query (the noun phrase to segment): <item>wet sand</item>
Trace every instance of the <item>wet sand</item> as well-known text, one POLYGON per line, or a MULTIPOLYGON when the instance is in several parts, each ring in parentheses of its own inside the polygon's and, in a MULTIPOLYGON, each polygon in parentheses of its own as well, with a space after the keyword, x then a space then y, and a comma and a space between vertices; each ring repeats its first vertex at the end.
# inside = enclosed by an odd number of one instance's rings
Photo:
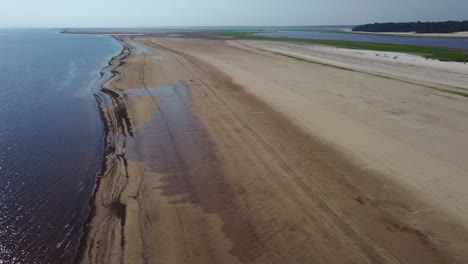
MULTIPOLYGON (((287 52, 290 46, 272 47, 265 42, 226 41, 218 39, 117 36, 127 46, 121 54, 113 59, 115 77, 103 86, 102 93, 97 96, 107 128, 106 155, 93 202, 93 212, 84 238, 80 263, 465 263, 468 259, 465 248, 468 244, 468 198, 464 189, 467 184, 468 110, 466 97, 437 89, 418 79, 410 81, 388 71, 390 77, 355 69, 344 69, 279 54, 277 48, 287 52)), ((306 52, 303 56, 314 56, 306 52)))

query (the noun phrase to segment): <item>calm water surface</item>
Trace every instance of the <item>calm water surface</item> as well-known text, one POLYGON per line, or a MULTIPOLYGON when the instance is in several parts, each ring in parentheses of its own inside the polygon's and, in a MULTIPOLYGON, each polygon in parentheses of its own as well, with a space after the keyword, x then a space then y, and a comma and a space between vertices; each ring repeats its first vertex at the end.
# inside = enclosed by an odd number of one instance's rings
POLYGON ((68 35, 49 30, 0 30, 0 263, 70 263, 76 251, 84 222, 88 212, 88 206, 95 180, 95 176, 100 167, 103 148, 103 129, 93 94, 97 88, 100 77, 100 71, 107 63, 110 58, 120 52, 122 46, 109 36, 79 35, 68 35))
POLYGON ((468 38, 441 38, 419 37, 389 36, 377 35, 342 33, 336 33, 313 31, 279 31, 275 32, 256 33, 255 35, 270 37, 284 37, 297 38, 316 39, 333 40, 356 41, 366 42, 385 43, 400 44, 424 46, 437 47, 460 49, 468 49, 468 38))

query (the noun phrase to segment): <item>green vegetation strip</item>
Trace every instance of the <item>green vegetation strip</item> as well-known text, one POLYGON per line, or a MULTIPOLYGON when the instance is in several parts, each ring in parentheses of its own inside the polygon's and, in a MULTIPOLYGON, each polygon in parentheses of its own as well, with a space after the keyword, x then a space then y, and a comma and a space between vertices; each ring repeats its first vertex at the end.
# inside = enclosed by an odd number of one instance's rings
POLYGON ((238 39, 267 40, 280 41, 288 41, 320 44, 333 46, 341 48, 356 49, 379 51, 398 52, 417 54, 427 58, 440 60, 443 61, 447 61, 468 62, 468 51, 441 48, 418 46, 397 44, 379 43, 366 42, 346 41, 312 39, 276 37, 268 37, 253 35, 254 33, 258 33, 258 31, 226 30, 216 30, 215 33, 222 35, 229 36, 238 39))

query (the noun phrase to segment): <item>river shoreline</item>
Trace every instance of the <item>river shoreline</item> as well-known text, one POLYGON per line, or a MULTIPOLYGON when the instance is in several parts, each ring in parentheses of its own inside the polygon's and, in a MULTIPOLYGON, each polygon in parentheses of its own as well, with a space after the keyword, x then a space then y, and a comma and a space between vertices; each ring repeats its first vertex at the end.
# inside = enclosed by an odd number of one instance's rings
POLYGON ((89 213, 89 204, 95 185, 96 176, 101 168, 101 161, 104 150, 104 132, 96 100, 93 94, 99 89, 103 79, 109 76, 100 73, 106 66, 111 58, 120 52, 122 46, 112 38, 104 36, 60 34, 52 29, 6 29, 1 32, 1 48, 0 56, 1 104, 0 139, 2 143, 0 150, 0 205, 2 213, 0 217, 0 263, 30 263, 67 264, 72 263, 76 255, 85 222, 89 213))
POLYGON ((125 57, 129 55, 129 47, 127 46, 116 38, 114 38, 122 44, 122 49, 120 53, 109 60, 108 65, 100 72, 101 80, 98 91, 95 92, 94 95, 101 120, 103 124, 104 132, 104 151, 100 170, 95 179, 95 186, 89 204, 89 214, 85 221, 79 244, 78 250, 73 262, 77 264, 81 262, 82 260, 85 248, 85 242, 87 239, 89 234, 90 224, 96 213, 96 207, 95 203, 96 195, 99 189, 101 177, 106 174, 108 167, 107 167, 109 156, 115 148, 115 142, 112 138, 111 130, 113 130, 108 121, 108 117, 105 111, 104 101, 116 95, 106 88, 106 84, 110 82, 119 75, 118 68, 123 65, 125 57), (106 79, 107 74, 111 74, 106 79))

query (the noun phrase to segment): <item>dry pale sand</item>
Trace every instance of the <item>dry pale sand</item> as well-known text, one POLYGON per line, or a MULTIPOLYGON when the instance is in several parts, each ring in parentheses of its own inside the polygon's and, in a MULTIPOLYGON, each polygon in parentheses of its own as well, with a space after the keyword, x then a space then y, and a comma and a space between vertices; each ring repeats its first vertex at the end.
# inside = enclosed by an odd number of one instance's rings
POLYGON ((372 66, 382 62, 362 57, 326 55, 326 65, 322 54, 311 47, 295 48, 294 44, 190 38, 118 37, 130 47, 113 60, 116 76, 106 84, 99 99, 108 131, 105 166, 98 183, 93 210, 82 249, 81 263, 414 263, 468 263, 468 225, 468 98, 451 92, 462 87, 446 86, 454 74, 439 70, 437 81, 424 79, 419 67, 399 62, 398 67, 390 65, 376 73, 372 66), (399 67, 416 71, 414 79, 391 69, 399 67), (343 63, 355 70, 336 68, 343 63))
POLYGON ((245 49, 252 48, 252 51, 262 50, 287 56, 290 56, 301 59, 359 71, 387 77, 396 77, 400 80, 405 80, 409 82, 414 81, 418 84, 424 83, 427 86, 434 86, 443 89, 452 88, 457 90, 461 90, 468 94, 468 63, 447 62, 429 59, 416 55, 402 53, 347 49, 318 45, 306 45, 298 43, 291 43, 275 41, 252 41, 248 40, 236 41, 232 40, 227 42, 228 44, 245 49))

